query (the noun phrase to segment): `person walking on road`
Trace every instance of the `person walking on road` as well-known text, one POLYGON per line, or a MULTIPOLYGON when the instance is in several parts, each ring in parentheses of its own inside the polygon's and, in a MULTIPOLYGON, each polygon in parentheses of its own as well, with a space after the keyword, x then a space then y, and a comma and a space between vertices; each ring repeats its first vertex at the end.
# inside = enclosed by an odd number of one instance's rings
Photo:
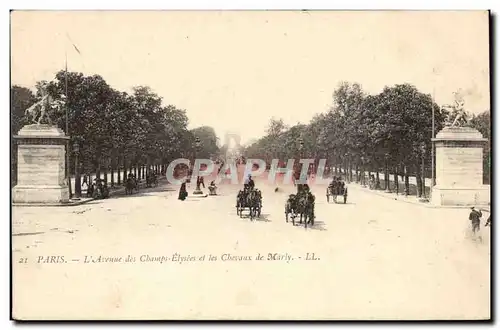
POLYGON ((472 228, 472 233, 475 235, 480 229, 480 220, 482 216, 482 212, 480 210, 476 210, 475 207, 471 207, 471 211, 469 217, 470 222, 471 220, 472 228))
POLYGON ((186 181, 184 181, 181 185, 179 192, 178 199, 182 201, 184 201, 186 199, 188 195, 186 187, 186 181))

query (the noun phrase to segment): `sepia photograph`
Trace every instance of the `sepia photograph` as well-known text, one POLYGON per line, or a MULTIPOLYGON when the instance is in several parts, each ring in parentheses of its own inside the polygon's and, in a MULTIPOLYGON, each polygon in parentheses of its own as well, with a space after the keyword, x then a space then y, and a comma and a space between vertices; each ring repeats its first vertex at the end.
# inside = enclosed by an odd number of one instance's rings
POLYGON ((11 320, 19 321, 126 320, 189 321, 193 320, 450 321, 462 320, 487 321, 492 319, 491 145, 490 40, 491 13, 486 10, 439 11, 231 10, 82 11, 60 10, 14 10, 10 12, 10 94, 11 320))

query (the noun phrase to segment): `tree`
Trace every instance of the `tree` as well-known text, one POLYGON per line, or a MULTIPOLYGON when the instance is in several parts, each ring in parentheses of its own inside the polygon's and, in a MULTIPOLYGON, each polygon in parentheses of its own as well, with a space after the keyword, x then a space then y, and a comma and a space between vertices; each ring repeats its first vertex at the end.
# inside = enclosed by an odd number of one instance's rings
POLYGON ((477 129, 483 136, 483 137, 488 139, 488 143, 485 144, 483 150, 483 184, 490 184, 491 176, 491 115, 489 110, 483 112, 478 115, 473 115, 469 123, 471 127, 477 129))
POLYGON ((194 136, 199 138, 201 143, 200 148, 201 148, 199 152, 197 152, 197 158, 209 158, 217 156, 219 153, 219 148, 217 144, 217 136, 214 129, 208 126, 201 126, 190 131, 194 136))
POLYGON ((11 116, 11 127, 10 125, 11 136, 11 186, 14 186, 17 182, 17 146, 14 137, 22 127, 28 123, 25 119, 24 114, 26 109, 36 102, 35 96, 31 90, 20 86, 15 85, 11 87, 11 104, 10 108, 11 116))
MULTIPOLYGON (((65 94, 67 101, 68 123, 71 140, 70 146, 75 140, 80 142, 80 156, 86 172, 95 172, 100 176, 100 170, 103 165, 105 179, 109 165, 111 171, 121 168, 137 171, 142 175, 141 168, 164 165, 175 158, 186 158, 193 152, 194 135, 187 129, 189 121, 185 110, 179 109, 172 105, 164 105, 162 98, 147 86, 135 87, 131 95, 112 89, 100 75, 85 76, 81 73, 60 71, 56 75, 56 79, 50 82, 38 82, 35 95, 27 89, 14 85, 11 90, 13 102, 11 107, 13 135, 23 124, 24 110, 40 97, 42 85, 46 83, 49 94, 57 101, 62 101, 65 94)), ((207 133, 204 143, 204 149, 208 155, 218 151, 215 132, 209 127, 202 130, 207 133)), ((66 130, 66 108, 52 114, 53 122, 62 129, 66 130)), ((71 170, 75 161, 70 161, 71 170)))

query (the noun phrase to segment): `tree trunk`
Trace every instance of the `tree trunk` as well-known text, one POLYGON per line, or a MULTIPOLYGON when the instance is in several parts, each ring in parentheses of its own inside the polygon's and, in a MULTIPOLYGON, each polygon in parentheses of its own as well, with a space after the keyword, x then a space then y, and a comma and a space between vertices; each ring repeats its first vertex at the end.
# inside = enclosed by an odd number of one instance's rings
POLYGON ((101 176, 101 169, 100 162, 99 159, 96 163, 96 178, 100 178, 101 176))
POLYGON ((355 177, 356 183, 359 183, 360 180, 358 179, 360 178, 359 167, 357 163, 355 166, 355 177))
POLYGON ((422 197, 422 181, 421 176, 419 163, 417 161, 416 164, 414 164, 416 180, 417 193, 417 197, 422 197))
POLYGON ((117 185, 120 186, 121 184, 121 159, 119 156, 117 159, 117 185))
POLYGON ((395 186, 396 194, 399 194, 399 179, 398 166, 396 166, 394 170, 394 174, 395 182, 394 181, 395 186))
POLYGON ((404 174, 405 192, 405 196, 409 196, 410 194, 409 176, 409 173, 408 168, 405 164, 404 169, 404 174))
POLYGON ((115 173, 114 168, 114 163, 113 163, 110 170, 111 180, 111 187, 114 187, 115 183, 114 174, 115 173))
POLYGON ((378 170, 376 172, 376 184, 375 188, 376 190, 381 188, 380 185, 380 174, 378 170))
POLYGON ((107 184, 108 182, 108 169, 109 168, 105 167, 103 173, 104 171, 104 178, 103 178, 105 183, 107 184))
POLYGON ((128 178, 127 173, 127 164, 125 159, 123 159, 123 183, 127 182, 126 181, 127 176, 128 178))
POLYGON ((388 190, 389 186, 388 183, 389 185, 388 174, 388 168, 389 167, 385 166, 384 171, 384 190, 388 190))

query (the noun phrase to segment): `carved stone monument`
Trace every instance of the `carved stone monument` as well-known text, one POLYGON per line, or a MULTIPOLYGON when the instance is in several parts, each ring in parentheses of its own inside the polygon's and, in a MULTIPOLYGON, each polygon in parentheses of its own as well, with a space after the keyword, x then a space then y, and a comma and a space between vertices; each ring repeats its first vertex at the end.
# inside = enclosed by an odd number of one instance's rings
POLYGON ((64 102, 53 100, 43 88, 41 100, 25 110, 25 114, 34 124, 24 126, 15 137, 18 149, 17 185, 13 189, 13 203, 18 204, 52 204, 67 203, 69 199, 69 189, 66 179, 65 156, 67 142, 68 138, 62 130, 52 124, 49 114, 50 109, 59 109, 64 102))
POLYGON ((490 202, 489 186, 483 185, 483 146, 488 140, 484 138, 480 132, 470 127, 459 127, 454 125, 445 128, 437 134, 436 138, 432 139, 435 145, 436 155, 436 184, 432 190, 432 204, 439 206, 463 206, 486 205, 490 202))
POLYGON ((24 126, 15 137, 18 145, 18 177, 17 184, 13 189, 13 202, 21 204, 39 203, 50 204, 65 203, 69 201, 69 190, 66 179, 65 162, 65 150, 68 137, 58 127, 40 124, 24 126))

